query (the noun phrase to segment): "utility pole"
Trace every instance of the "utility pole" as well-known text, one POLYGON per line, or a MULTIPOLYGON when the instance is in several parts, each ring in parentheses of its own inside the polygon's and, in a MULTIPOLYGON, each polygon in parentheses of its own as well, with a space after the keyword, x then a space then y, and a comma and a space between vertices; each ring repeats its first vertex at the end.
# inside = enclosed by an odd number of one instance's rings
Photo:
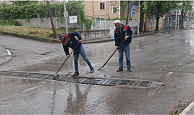
POLYGON ((140 0, 139 1, 139 9, 138 22, 138 27, 137 34, 139 34, 139 30, 140 20, 140 0))
POLYGON ((46 1, 48 9, 50 19, 52 27, 53 33, 55 38, 57 38, 57 36, 53 22, 52 18, 52 14, 51 14, 49 1, 46 1))
POLYGON ((177 8, 176 10, 175 13, 176 11, 175 17, 176 15, 175 20, 175 29, 177 29, 177 8))
POLYGON ((66 34, 68 34, 68 27, 67 18, 66 5, 66 1, 64 1, 64 12, 65 22, 66 30, 66 34))
POLYGON ((178 31, 179 29, 179 9, 178 11, 178 31))
POLYGON ((131 8, 132 13, 131 11, 132 15, 132 29, 134 35, 134 27, 133 23, 134 19, 133 21, 133 15, 135 15, 135 7, 137 7, 133 4, 131 8))

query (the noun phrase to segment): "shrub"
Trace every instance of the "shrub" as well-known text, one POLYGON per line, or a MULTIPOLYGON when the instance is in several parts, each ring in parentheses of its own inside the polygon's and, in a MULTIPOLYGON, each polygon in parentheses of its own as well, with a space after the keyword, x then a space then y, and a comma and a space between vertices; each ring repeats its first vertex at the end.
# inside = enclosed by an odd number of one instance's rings
POLYGON ((16 20, 0 20, 0 25, 2 26, 13 25, 17 26, 21 26, 20 22, 16 20))

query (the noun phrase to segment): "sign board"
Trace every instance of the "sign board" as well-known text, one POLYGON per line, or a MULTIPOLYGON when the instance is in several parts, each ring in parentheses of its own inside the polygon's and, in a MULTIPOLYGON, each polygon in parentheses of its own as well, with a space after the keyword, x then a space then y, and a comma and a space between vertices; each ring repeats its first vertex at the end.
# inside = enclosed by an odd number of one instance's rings
POLYGON ((135 9, 131 9, 132 12, 135 12, 135 9))
POLYGON ((72 23, 77 23, 77 16, 69 16, 69 22, 72 23))
POLYGON ((132 5, 132 9, 135 9, 135 5, 132 5))
POLYGON ((131 10, 131 14, 134 15, 135 15, 135 5, 132 5, 131 10))

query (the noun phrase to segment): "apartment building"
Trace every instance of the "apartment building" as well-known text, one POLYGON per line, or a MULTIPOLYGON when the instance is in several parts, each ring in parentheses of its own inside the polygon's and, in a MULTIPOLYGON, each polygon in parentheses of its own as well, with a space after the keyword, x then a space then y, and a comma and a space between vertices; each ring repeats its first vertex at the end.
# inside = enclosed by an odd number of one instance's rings
POLYGON ((12 1, 0 1, 0 4, 4 3, 5 4, 12 4, 12 1))
POLYGON ((120 18, 120 2, 118 1, 83 1, 85 11, 85 15, 89 18, 90 18, 90 19, 95 17, 99 18, 103 18, 107 19, 118 18, 116 17, 120 18))

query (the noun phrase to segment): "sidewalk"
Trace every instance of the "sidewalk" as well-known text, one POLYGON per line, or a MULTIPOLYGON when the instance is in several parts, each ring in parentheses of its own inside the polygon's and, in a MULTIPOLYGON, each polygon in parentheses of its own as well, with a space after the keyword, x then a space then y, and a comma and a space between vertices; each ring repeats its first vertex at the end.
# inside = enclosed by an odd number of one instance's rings
POLYGON ((194 102, 191 102, 188 107, 183 110, 185 111, 183 111, 178 115, 193 115, 194 113, 194 102))

